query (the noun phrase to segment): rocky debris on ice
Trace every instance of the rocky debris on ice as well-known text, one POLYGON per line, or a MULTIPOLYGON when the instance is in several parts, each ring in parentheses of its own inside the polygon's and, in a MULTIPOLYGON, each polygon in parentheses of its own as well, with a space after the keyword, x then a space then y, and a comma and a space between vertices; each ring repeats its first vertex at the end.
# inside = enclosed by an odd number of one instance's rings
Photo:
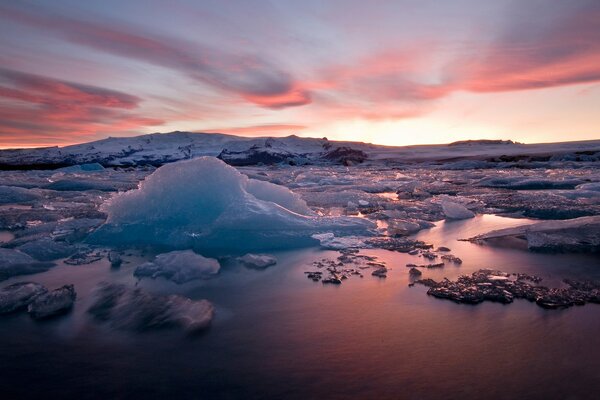
POLYGON ((153 261, 144 263, 136 268, 133 275, 138 278, 152 278, 150 279, 162 278, 169 280, 177 284, 181 284, 200 279, 208 279, 218 274, 220 267, 219 262, 215 259, 207 258, 195 253, 191 250, 185 250, 181 251, 175 251, 161 254, 155 257, 153 261))
POLYGON ((407 263, 406 266, 407 268, 411 268, 411 270, 417 268, 425 268, 429 269, 438 268, 442 268, 446 265, 443 263, 442 263, 422 264, 407 263))
POLYGON ((90 248, 81 248, 74 254, 64 260, 64 263, 70 265, 86 265, 102 260, 103 256, 101 252, 90 248))
POLYGON ((254 182, 220 160, 212 157, 201 157, 166 165, 158 169, 141 183, 139 189, 117 194, 101 207, 108 215, 107 222, 90 235, 89 240, 95 243, 110 245, 158 245, 176 248, 193 248, 204 253, 230 253, 232 249, 244 251, 310 246, 317 243, 311 236, 317 233, 328 232, 343 236, 360 233, 368 235, 374 227, 373 223, 360 218, 346 217, 317 217, 288 189, 271 184, 254 182))
POLYGON ((525 247, 533 251, 568 252, 600 252, 600 216, 587 216, 568 220, 546 221, 493 231, 468 239, 469 241, 480 244, 492 244, 516 247, 525 247))
POLYGON ((383 267, 380 267, 372 271, 371 275, 374 276, 381 278, 386 278, 387 276, 387 272, 388 272, 387 268, 383 267))
POLYGON ((239 151, 231 151, 224 149, 220 152, 217 158, 225 162, 230 165, 235 166, 268 165, 284 163, 292 165, 304 164, 310 161, 308 157, 299 154, 295 154, 289 151, 281 149, 276 149, 254 145, 247 150, 239 151))
POLYGON ((441 255, 441 259, 445 261, 454 263, 455 264, 462 264, 462 259, 461 259, 458 257, 451 254, 443 254, 445 255, 441 255))
POLYGON ((10 285, 0 290, 0 314, 4 314, 19 311, 26 308, 36 297, 47 292, 47 289, 41 284, 30 282, 19 282, 10 285))
POLYGON ((415 282, 429 287, 427 294, 439 298, 452 300, 459 303, 476 304, 486 301, 505 303, 511 303, 515 299, 525 299, 536 302, 540 307, 552 309, 568 307, 575 305, 582 305, 587 302, 600 303, 600 282, 586 281, 564 281, 570 286, 566 288, 551 288, 529 284, 529 282, 537 283, 542 279, 524 274, 511 274, 497 270, 483 269, 469 275, 460 276, 455 282, 445 279, 439 283, 431 279, 424 279, 415 282))
POLYGON ((255 254, 249 253, 236 259, 248 268, 255 269, 264 269, 271 266, 275 265, 277 263, 277 259, 272 256, 264 254, 255 254))
POLYGON ((328 151, 322 155, 322 159, 344 165, 346 166, 350 166, 362 163, 368 159, 368 155, 364 151, 356 149, 349 147, 344 146, 340 147, 337 147, 328 151))
POLYGON ((96 320, 106 322, 112 327, 116 329, 134 331, 141 331, 168 328, 177 328, 189 333, 199 332, 209 327, 214 315, 214 308, 208 300, 193 300, 177 295, 170 295, 166 296, 153 294, 138 288, 132 289, 124 285, 102 282, 95 291, 95 299, 88 311, 96 320))
POLYGON ((43 319, 66 313, 72 308, 76 299, 76 293, 73 285, 65 285, 63 287, 47 292, 41 294, 34 298, 32 302, 28 306, 28 312, 33 319, 43 319))
POLYGON ((379 261, 376 256, 360 254, 358 249, 342 249, 336 260, 326 258, 313 262, 311 265, 319 270, 313 271, 305 271, 307 278, 316 282, 320 281, 325 284, 334 284, 339 285, 345 280, 353 276, 364 277, 363 270, 371 269, 371 275, 380 278, 386 278, 389 270, 385 262, 379 261), (325 276, 323 270, 327 271, 325 276))
POLYGON ((422 274, 422 272, 420 270, 415 267, 411 267, 409 271, 409 275, 412 277, 421 276, 422 274))
POLYGON ((424 242, 404 237, 397 238, 385 237, 377 237, 373 238, 364 239, 364 248, 377 248, 404 253, 408 253, 417 250, 424 250, 433 248, 433 245, 424 242))
POLYGON ((476 215, 464 206, 460 204, 454 202, 448 201, 442 201, 441 204, 443 212, 447 219, 451 219, 458 220, 472 218, 476 215))

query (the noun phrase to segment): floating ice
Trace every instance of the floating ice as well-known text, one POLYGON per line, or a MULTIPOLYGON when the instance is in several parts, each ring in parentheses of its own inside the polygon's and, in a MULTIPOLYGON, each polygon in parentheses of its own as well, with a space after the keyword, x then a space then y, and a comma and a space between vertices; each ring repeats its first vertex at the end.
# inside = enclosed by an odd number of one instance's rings
POLYGON ((152 262, 148 262, 138 266, 134 272, 134 276, 141 278, 146 277, 154 279, 160 277, 170 280, 178 284, 182 284, 193 280, 210 278, 218 273, 220 268, 219 262, 215 259, 207 258, 197 254, 190 250, 175 251, 158 255, 152 262))
POLYGON ((58 180, 47 185, 43 188, 58 191, 83 191, 94 190, 108 192, 117 191, 118 187, 112 183, 92 179, 78 178, 69 179, 65 178, 65 179, 58 180))
POLYGON ((163 296, 151 294, 140 289, 132 289, 122 285, 102 282, 96 290, 96 299, 88 311, 92 315, 98 320, 107 322, 113 327, 117 329, 139 331, 172 327, 181 328, 188 332, 196 332, 207 328, 211 323, 214 313, 214 309, 211 303, 206 300, 200 300, 194 301, 178 295, 163 296))
POLYGON ((39 262, 30 256, 17 250, 2 248, 0 248, 0 281, 7 279, 13 276, 32 274, 45 271, 56 264, 46 262, 39 262))
POLYGON ((475 237, 468 240, 478 243, 487 243, 513 247, 526 247, 530 250, 541 251, 574 252, 600 252, 600 216, 589 216, 566 220, 546 221, 493 231, 475 237))
POLYGON ((89 163, 87 164, 82 164, 65 167, 57 169, 56 172, 69 173, 86 173, 104 171, 105 169, 101 164, 97 163, 89 163))
POLYGON ((364 238, 351 236, 349 237, 337 237, 332 233, 324 233, 322 234, 317 234, 313 235, 313 238, 319 241, 320 245, 323 249, 334 250, 339 250, 351 248, 360 248, 365 246, 364 238))
POLYGON ((65 285, 62 287, 52 291, 43 293, 33 299, 33 300, 28 306, 28 312, 33 319, 42 319, 51 317, 68 312, 72 308, 76 298, 76 293, 73 285, 65 285))
POLYGON ((344 217, 318 217, 313 215, 300 198, 286 188, 250 179, 225 163, 213 157, 202 157, 163 166, 147 177, 138 189, 118 194, 102 206, 108 217, 107 222, 90 236, 91 242, 116 245, 139 244, 161 245, 170 248, 194 248, 204 252, 222 252, 299 247, 317 244, 311 235, 323 232, 334 232, 339 235, 364 234, 375 227, 373 223, 360 218, 344 217))
POLYGON ((475 214, 462 205, 460 204, 444 200, 441 203, 443 211, 447 219, 464 219, 473 218, 475 214))
POLYGON ((58 242, 48 238, 42 238, 40 239, 30 241, 18 247, 18 250, 34 258, 39 261, 50 261, 71 256, 72 255, 77 252, 77 247, 68 244, 64 242, 58 242))
POLYGON ((263 269, 276 264, 277 260, 272 256, 267 255, 263 254, 255 254, 249 253, 241 257, 238 257, 237 260, 245 265, 246 267, 256 269, 263 269))
POLYGON ((46 288, 40 284, 31 282, 19 282, 10 285, 0 290, 0 314, 15 312, 25 308, 38 296, 47 292, 46 288))

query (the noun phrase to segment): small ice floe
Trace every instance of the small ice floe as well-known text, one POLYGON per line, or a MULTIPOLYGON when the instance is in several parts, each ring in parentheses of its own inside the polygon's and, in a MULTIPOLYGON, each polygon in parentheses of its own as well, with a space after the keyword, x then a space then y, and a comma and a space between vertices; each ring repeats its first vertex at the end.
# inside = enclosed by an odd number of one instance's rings
POLYGON ((96 320, 106 322, 112 327, 116 329, 134 331, 141 331, 165 328, 177 328, 189 333, 199 332, 209 327, 214 315, 214 307, 208 300, 193 300, 177 295, 171 295, 167 296, 151 294, 139 288, 133 289, 123 285, 103 282, 97 288, 95 294, 96 298, 88 311, 96 320))
POLYGON ((47 292, 47 290, 43 285, 31 282, 19 282, 10 285, 0 290, 0 314, 10 313, 26 309, 29 304, 38 296, 47 292))
POLYGON ((472 218, 476 215, 464 206, 460 204, 454 202, 448 201, 442 201, 441 204, 443 212, 447 219, 454 219, 456 220, 472 218))
POLYGON ((116 251, 110 251, 108 255, 108 259, 111 264, 111 267, 116 268, 120 267, 122 263, 122 259, 120 253, 116 251))
POLYGON ((46 292, 37 296, 33 300, 28 306, 28 312, 33 319, 41 319, 48 318, 68 312, 72 308, 76 298, 76 293, 73 285, 67 285, 49 292, 46 292))
POLYGON ((312 238, 318 240, 320 244, 321 248, 331 250, 339 250, 353 248, 357 248, 364 247, 364 238, 352 236, 342 237, 336 237, 334 233, 323 233, 321 234, 316 234, 312 235, 312 238))
POLYGON ((150 279, 163 278, 169 280, 177 284, 182 284, 194 280, 211 278, 219 272, 220 268, 219 262, 215 259, 207 258, 195 253, 191 250, 185 250, 159 254, 152 262, 147 262, 137 267, 134 272, 134 276, 140 278, 152 278, 150 279))
POLYGON ((10 278, 14 276, 34 274, 46 271, 56 265, 51 262, 41 262, 36 260, 27 254, 17 250, 4 248, 0 248, 0 260, 2 261, 0 264, 0 281, 10 278))
POLYGON ((243 264, 248 268, 257 269, 264 269, 268 267, 276 264, 277 262, 276 258, 272 256, 264 254, 255 254, 249 253, 241 257, 238 257, 237 260, 243 264))

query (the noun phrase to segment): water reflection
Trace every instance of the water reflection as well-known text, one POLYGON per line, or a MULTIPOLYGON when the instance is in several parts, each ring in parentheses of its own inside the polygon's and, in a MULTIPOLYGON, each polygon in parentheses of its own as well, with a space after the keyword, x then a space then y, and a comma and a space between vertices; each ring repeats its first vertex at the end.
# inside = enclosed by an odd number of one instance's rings
MULTIPOLYGON (((179 292, 194 298, 207 298, 215 303, 218 315, 209 333, 193 340, 169 331, 147 334, 119 334, 89 321, 85 313, 94 284, 102 279, 136 284, 130 273, 145 256, 128 257, 120 270, 111 270, 105 260, 88 266, 60 266, 34 278, 50 286, 74 282, 80 295, 74 314, 55 323, 38 324, 21 315, 1 321, 0 344, 4 362, 0 363, 0 389, 9 397, 38 395, 75 397, 87 394, 110 397, 241 398, 419 398, 591 398, 600 388, 600 349, 596 338, 600 327, 600 307, 593 305, 549 312, 523 300, 507 305, 485 303, 477 306, 461 305, 427 296, 423 287, 409 288, 407 263, 421 260, 414 256, 380 250, 368 251, 391 266, 387 279, 353 277, 337 287, 309 281, 303 273, 315 259, 338 257, 338 253, 313 249, 277 253, 278 265, 261 272, 226 262, 218 279, 179 286, 160 281, 142 281, 138 285, 154 292, 179 292)), ((596 256, 535 254, 519 250, 485 247, 455 240, 491 230, 523 223, 528 221, 486 216, 469 220, 443 223, 418 235, 419 239, 452 248, 452 253, 463 259, 463 265, 424 271, 424 277, 453 278, 486 266, 513 272, 525 272, 543 276, 547 285, 564 277, 600 278, 600 262, 596 256)))

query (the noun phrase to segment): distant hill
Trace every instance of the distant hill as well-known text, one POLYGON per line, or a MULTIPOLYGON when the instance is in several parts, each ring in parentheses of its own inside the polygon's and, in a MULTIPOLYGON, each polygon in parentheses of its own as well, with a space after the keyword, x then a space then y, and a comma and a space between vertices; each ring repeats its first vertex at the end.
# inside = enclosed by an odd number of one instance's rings
POLYGON ((0 150, 0 169, 51 169, 82 164, 98 163, 105 167, 131 167, 147 165, 156 166, 202 156, 215 156, 235 166, 282 164, 294 165, 321 164, 355 165, 365 163, 381 163, 404 166, 426 163, 436 167, 457 169, 517 166, 521 168, 550 166, 557 162, 591 162, 600 161, 600 140, 593 141, 535 144, 522 144, 507 140, 469 140, 440 145, 425 145, 393 147, 359 142, 331 141, 326 138, 306 138, 293 135, 285 137, 245 137, 215 133, 174 132, 158 133, 129 137, 113 137, 92 142, 62 147, 48 147, 44 148, 0 150))
POLYGON ((484 139, 480 139, 476 140, 470 140, 456 141, 447 145, 449 146, 453 146, 474 145, 505 145, 522 144, 522 143, 511 141, 513 140, 504 140, 484 139))

